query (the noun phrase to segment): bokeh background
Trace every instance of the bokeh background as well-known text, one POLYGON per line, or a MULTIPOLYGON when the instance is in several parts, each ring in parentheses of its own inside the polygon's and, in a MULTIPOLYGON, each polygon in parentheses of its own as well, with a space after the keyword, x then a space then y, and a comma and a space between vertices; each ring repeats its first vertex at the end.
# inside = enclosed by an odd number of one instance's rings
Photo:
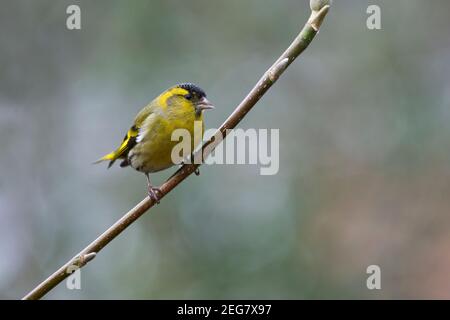
MULTIPOLYGON (((219 165, 202 167, 200 177, 191 177, 102 251, 82 272, 82 290, 68 290, 63 283, 45 297, 49 299, 278 298, 296 299, 313 298, 450 298, 450 37, 450 2, 417 0, 375 1, 337 0, 319 34, 308 49, 241 123, 240 128, 280 128, 280 172, 273 176, 260 176, 258 165, 219 165), (370 31, 366 26, 368 4, 379 4, 382 11, 382 30, 370 31), (373 264, 381 266, 382 290, 366 289, 366 268, 373 264)), ((190 80, 202 86, 218 109, 207 114, 206 127, 218 127, 268 67, 296 35, 310 14, 307 0, 213 0, 55 1, 1 0, 0 19, 0 299, 18 299, 72 257, 145 196, 145 177, 131 170, 90 164, 117 145, 139 109, 168 86, 190 80), (82 30, 66 30, 66 7, 72 3, 81 6, 82 30)), ((155 182, 162 183, 174 170, 154 175, 155 182)))

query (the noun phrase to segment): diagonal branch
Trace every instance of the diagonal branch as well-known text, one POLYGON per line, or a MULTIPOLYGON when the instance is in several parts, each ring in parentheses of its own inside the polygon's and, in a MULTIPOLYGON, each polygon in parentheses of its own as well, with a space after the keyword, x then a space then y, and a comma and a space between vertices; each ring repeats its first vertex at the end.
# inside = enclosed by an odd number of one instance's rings
MULTIPOLYGON (((235 128, 239 123, 276 81, 285 70, 309 45, 317 33, 324 19, 330 8, 331 0, 310 0, 311 11, 311 16, 299 34, 288 48, 280 57, 266 72, 250 92, 225 121, 218 130, 214 136, 221 135, 225 138, 227 134, 227 130, 235 128)), ((23 299, 38 299, 42 297, 70 275, 69 270, 73 271, 75 267, 81 268, 94 258, 102 248, 103 248, 155 204, 154 201, 147 197, 138 204, 84 249, 26 295, 23 299)), ((201 165, 197 164, 185 164, 171 177, 161 186, 161 193, 160 197, 162 198, 195 171, 201 165)), ((203 153, 203 159, 207 157, 221 141, 212 138, 204 143, 202 147, 195 156, 199 153, 203 153)))

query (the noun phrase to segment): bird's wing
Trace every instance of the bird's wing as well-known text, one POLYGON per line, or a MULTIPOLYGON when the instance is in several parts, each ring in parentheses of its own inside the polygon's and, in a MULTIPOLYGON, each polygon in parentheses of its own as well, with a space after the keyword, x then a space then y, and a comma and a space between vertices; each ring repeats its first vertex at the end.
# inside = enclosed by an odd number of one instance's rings
POLYGON ((153 131, 158 130, 157 126, 155 126, 155 122, 156 124, 157 122, 158 115, 156 113, 152 113, 147 117, 145 119, 139 129, 138 134, 136 138, 136 143, 140 142, 147 136, 149 132, 153 131))
MULTIPOLYGON (((141 140, 147 129, 148 118, 153 118, 153 112, 156 110, 155 105, 155 100, 141 110, 136 117, 133 125, 127 132, 119 148, 101 158, 94 163, 105 161, 110 161, 108 167, 109 169, 117 159, 121 158, 126 160, 128 154, 131 149, 141 140)), ((125 166, 127 165, 126 161, 122 164, 125 166)))
MULTIPOLYGON (((110 161, 108 167, 108 168, 112 166, 117 159, 122 158, 126 159, 129 152, 137 143, 137 138, 141 130, 141 127, 144 123, 146 118, 152 114, 152 102, 140 111, 136 117, 133 125, 127 132, 125 136, 122 141, 121 145, 117 149, 101 158, 93 163, 98 163, 104 161, 110 161)), ((126 165, 126 163, 123 164, 126 165)))
POLYGON ((150 115, 156 111, 157 111, 156 105, 156 101, 154 100, 142 109, 137 115, 134 121, 134 124, 138 129, 142 127, 145 121, 150 115))
POLYGON ((138 138, 142 135, 149 118, 152 118, 153 114, 154 106, 153 108, 154 103, 152 102, 141 110, 136 117, 133 126, 130 128, 125 136, 121 145, 115 152, 118 154, 116 158, 125 157, 128 153, 142 138, 138 138))
POLYGON ((156 99, 150 103, 139 112, 135 119, 135 124, 138 129, 138 134, 136 138, 137 143, 141 142, 144 138, 150 131, 157 130, 157 126, 155 124, 159 118, 163 115, 162 109, 158 107, 157 99, 156 99))

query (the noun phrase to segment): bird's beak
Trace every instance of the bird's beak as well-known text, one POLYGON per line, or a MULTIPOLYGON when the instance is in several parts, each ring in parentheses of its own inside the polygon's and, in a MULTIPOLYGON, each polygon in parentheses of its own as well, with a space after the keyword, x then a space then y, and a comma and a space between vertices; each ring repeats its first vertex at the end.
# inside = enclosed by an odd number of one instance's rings
POLYGON ((198 102, 197 106, 196 106, 198 111, 209 110, 209 109, 213 109, 215 108, 209 100, 204 97, 198 102))

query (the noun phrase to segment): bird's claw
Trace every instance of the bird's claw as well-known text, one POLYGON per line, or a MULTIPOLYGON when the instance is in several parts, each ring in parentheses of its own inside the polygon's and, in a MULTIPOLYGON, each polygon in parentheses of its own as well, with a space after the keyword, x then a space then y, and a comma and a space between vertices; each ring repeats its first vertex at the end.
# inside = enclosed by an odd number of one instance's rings
POLYGON ((148 194, 149 198, 156 202, 156 204, 158 204, 160 203, 160 199, 157 193, 162 194, 162 193, 161 189, 156 187, 150 186, 148 188, 148 194))
MULTIPOLYGON (((194 172, 196 176, 199 176, 200 175, 200 171, 199 168, 196 168, 194 172)), ((186 162, 182 161, 179 166, 180 169, 182 167, 186 164, 184 163, 186 162)), ((193 158, 193 156, 191 156, 191 161, 193 158)))

